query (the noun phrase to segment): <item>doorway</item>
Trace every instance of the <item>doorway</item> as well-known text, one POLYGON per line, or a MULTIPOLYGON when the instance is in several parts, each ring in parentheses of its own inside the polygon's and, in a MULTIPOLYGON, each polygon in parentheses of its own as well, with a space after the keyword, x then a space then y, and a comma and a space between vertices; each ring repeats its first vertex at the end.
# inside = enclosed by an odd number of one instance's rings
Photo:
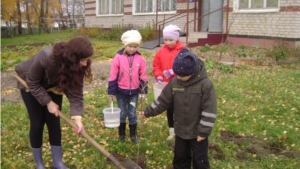
POLYGON ((201 16, 206 15, 198 20, 198 32, 220 33, 222 33, 223 29, 223 6, 224 0, 199 0, 198 5, 198 16, 201 16), (209 14, 207 14, 211 12, 213 12, 213 13, 209 14), (215 10, 219 10, 215 12, 214 12, 215 10))

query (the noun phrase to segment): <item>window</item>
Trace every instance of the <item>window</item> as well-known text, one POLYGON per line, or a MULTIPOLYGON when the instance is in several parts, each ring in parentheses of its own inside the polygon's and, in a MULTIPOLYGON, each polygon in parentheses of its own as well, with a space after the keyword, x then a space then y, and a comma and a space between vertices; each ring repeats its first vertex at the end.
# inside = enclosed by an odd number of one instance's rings
POLYGON ((108 15, 123 14, 124 12, 124 0, 97 0, 97 15, 108 15))
POLYGON ((158 12, 163 12, 176 11, 177 1, 178 0, 134 0, 134 9, 135 13, 152 13, 156 12, 156 8, 157 6, 158 12), (156 4, 156 2, 158 2, 157 5, 156 4))
POLYGON ((237 12, 249 13, 250 12, 279 12, 279 0, 234 0, 234 11, 237 12))

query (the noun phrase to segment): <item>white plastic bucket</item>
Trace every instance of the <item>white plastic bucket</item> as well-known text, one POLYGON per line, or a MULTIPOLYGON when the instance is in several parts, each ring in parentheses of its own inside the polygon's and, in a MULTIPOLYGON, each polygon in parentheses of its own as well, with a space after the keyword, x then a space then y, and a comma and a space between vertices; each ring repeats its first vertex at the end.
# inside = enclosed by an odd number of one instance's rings
POLYGON ((112 107, 114 108, 109 107, 111 108, 104 108, 103 111, 104 117, 104 121, 105 127, 110 128, 114 128, 119 127, 120 123, 120 114, 121 110, 120 108, 112 107))
POLYGON ((168 83, 166 82, 157 82, 153 85, 154 95, 154 99, 156 100, 159 96, 161 93, 161 92, 163 89, 168 83))

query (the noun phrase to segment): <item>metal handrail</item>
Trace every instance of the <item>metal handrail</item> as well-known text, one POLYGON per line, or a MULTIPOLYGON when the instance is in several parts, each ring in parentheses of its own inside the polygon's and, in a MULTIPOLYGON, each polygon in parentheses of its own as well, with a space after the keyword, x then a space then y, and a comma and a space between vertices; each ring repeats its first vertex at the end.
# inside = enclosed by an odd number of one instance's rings
MULTIPOLYGON (((160 42, 161 30, 161 25, 165 24, 177 19, 184 17, 186 15, 179 17, 175 19, 171 20, 167 22, 164 22, 160 24, 158 24, 159 28, 158 32, 159 30, 159 37, 158 35, 159 40, 158 41, 160 46, 160 42)), ((178 14, 177 16, 179 16, 178 14)), ((168 19, 170 19, 169 17, 168 19)), ((181 12, 181 14, 182 14, 182 13, 181 12)), ((165 21, 165 20, 164 19, 164 21, 165 21)))
MULTIPOLYGON (((178 18, 175 18, 177 19, 181 18, 187 15, 188 17, 188 12, 189 14, 190 10, 194 10, 192 9, 196 10, 196 6, 195 4, 194 8, 189 9, 189 0, 187 3, 188 7, 186 11, 187 12, 183 12, 172 16, 166 19, 164 19, 161 21, 157 22, 158 13, 158 9, 156 7, 156 31, 157 29, 157 25, 159 28, 159 37, 158 35, 159 40, 158 41, 160 46, 160 44, 161 28, 159 27, 163 24, 168 23, 174 20, 175 20, 175 19, 169 20, 169 19, 176 17, 183 14, 187 14, 178 18), (168 19, 169 21, 167 21, 168 19), (162 22, 164 23, 161 23, 162 22), (159 24, 160 23, 162 24, 159 24)), ((196 1, 193 2, 196 4, 196 1)))
MULTIPOLYGON (((188 11, 180 13, 179 13, 168 18, 158 22, 155 24, 157 25, 161 22, 163 22, 174 17, 176 17, 182 14, 186 14, 187 12, 188 11)), ((194 9, 193 7, 192 9, 194 9)))
POLYGON ((224 8, 226 8, 226 6, 221 8, 220 8, 211 12, 196 18, 197 19, 194 19, 185 23, 184 29, 184 31, 188 23, 192 22, 203 17, 211 14, 224 8))
MULTIPOLYGON (((187 21, 184 26, 184 32, 187 26, 188 28, 188 24, 194 21, 204 17, 205 16, 209 15, 213 13, 223 9, 226 8, 227 8, 227 11, 229 6, 228 1, 226 6, 223 6, 223 7, 213 11, 206 14, 193 19, 194 20, 189 21, 188 12, 190 12, 190 10, 196 9, 196 5, 195 4, 194 8, 189 9, 189 2, 187 2, 187 8, 186 12, 183 12, 172 16, 168 18, 163 20, 156 23, 156 29, 158 25, 159 29, 159 37, 158 35, 159 40, 158 41, 160 46, 161 27, 161 25, 168 23, 174 20, 181 18, 185 16, 187 16, 187 21), (186 15, 179 17, 177 16, 184 14, 186 15), (177 17, 179 18, 168 20, 172 18, 175 18, 173 17, 177 17), (164 23, 161 23, 162 22, 164 23), (159 24, 160 23, 162 24, 159 24)), ((189 31, 187 28, 186 33, 186 44, 188 48, 188 39, 189 31)), ((226 25, 226 30, 228 26, 227 27, 227 22, 226 25)), ((195 26, 194 24, 194 28, 195 30, 195 26)), ((195 0, 194 3, 196 2, 195 0)), ((157 13, 156 15, 158 15, 157 13)), ((228 14, 228 11, 227 12, 228 14)), ((228 21, 228 18, 227 19, 228 21)))

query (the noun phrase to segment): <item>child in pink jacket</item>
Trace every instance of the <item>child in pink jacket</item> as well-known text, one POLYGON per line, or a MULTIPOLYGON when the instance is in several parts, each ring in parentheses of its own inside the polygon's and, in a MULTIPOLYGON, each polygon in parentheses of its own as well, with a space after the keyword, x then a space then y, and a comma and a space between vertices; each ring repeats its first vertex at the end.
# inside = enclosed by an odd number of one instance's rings
POLYGON ((138 143, 137 134, 136 127, 137 129, 137 120, 136 109, 138 105, 138 98, 141 94, 141 101, 143 101, 148 91, 148 79, 145 59, 141 55, 138 51, 138 48, 141 42, 142 38, 140 34, 137 30, 129 30, 122 34, 121 40, 125 47, 117 52, 112 62, 109 79, 108 86, 108 94, 110 98, 110 101, 113 101, 115 96, 117 101, 118 106, 121 110, 120 118, 119 135, 119 142, 125 142, 126 118, 128 117, 129 126, 130 130, 130 137, 132 142, 138 143))

